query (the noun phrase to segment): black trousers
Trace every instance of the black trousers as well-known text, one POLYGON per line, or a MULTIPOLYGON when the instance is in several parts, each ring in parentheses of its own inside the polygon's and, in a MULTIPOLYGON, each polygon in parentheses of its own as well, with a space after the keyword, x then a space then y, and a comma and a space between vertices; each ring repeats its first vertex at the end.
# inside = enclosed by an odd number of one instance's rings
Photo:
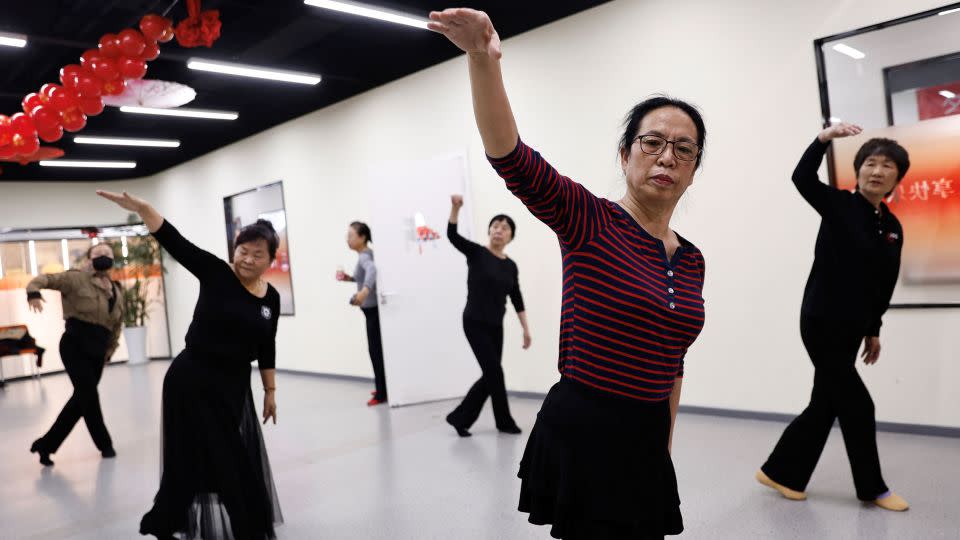
POLYGON ((881 473, 877 447, 874 402, 854 366, 864 333, 805 317, 801 321, 801 336, 815 368, 814 383, 810 402, 806 409, 788 426, 762 469, 771 479, 794 490, 804 491, 817 464, 835 419, 839 422, 852 472, 858 499, 866 501, 873 500, 888 490, 881 473))
POLYGON ((504 374, 502 369, 503 331, 502 325, 491 325, 475 321, 464 319, 463 324, 466 337, 476 357, 482 372, 481 378, 474 383, 461 403, 448 417, 457 427, 468 428, 477 420, 488 396, 490 397, 497 429, 514 428, 516 424, 510 413, 506 394, 504 374))
POLYGON ((67 331, 62 337, 60 343, 60 353, 66 371, 74 387, 74 392, 62 410, 51 428, 40 440, 39 447, 47 453, 55 453, 80 419, 83 418, 96 447, 101 451, 112 449, 112 441, 104 422, 97 387, 102 375, 105 363, 106 347, 100 331, 94 331, 92 335, 87 335, 92 329, 67 331))
POLYGON ((376 393, 374 397, 382 401, 387 401, 387 389, 385 381, 385 374, 379 315, 378 307, 362 308, 366 321, 366 328, 368 344, 368 348, 374 373, 376 393))

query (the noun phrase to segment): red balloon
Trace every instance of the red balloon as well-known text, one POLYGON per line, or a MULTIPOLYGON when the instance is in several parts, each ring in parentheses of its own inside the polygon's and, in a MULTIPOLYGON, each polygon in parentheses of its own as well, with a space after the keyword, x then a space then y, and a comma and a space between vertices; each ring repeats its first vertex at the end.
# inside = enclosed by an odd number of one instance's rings
POLYGON ((11 124, 14 133, 27 137, 36 135, 36 127, 32 118, 24 113, 16 113, 11 118, 11 124))
POLYGON ((142 54, 146 44, 143 34, 136 30, 128 28, 120 32, 119 36, 120 44, 120 49, 125 56, 132 58, 137 58, 142 54))
POLYGON ((126 85, 123 79, 119 78, 111 81, 107 81, 102 83, 102 89, 103 95, 118 95, 124 92, 126 85))
POLYGON ((93 75, 85 70, 78 78, 77 90, 78 96, 86 98, 99 97, 102 93, 102 83, 93 75))
POLYGON ((117 35, 109 33, 100 38, 99 47, 100 56, 107 58, 116 58, 120 57, 122 53, 119 39, 117 35))
POLYGON ((38 130, 38 138, 44 142, 50 143, 55 142, 61 139, 64 132, 63 127, 58 124, 53 128, 49 130, 38 130))
POLYGON ((175 33, 173 28, 172 23, 166 27, 160 37, 157 41, 161 43, 165 43, 171 41, 175 37, 175 33))
POLYGON ((63 67, 60 71, 60 80, 64 87, 71 88, 76 88, 79 77, 83 70, 78 64, 71 64, 63 67))
POLYGON ((86 123, 86 117, 79 108, 73 108, 63 112, 63 127, 66 131, 73 132, 79 131, 85 127, 86 123))
POLYGON ((45 131, 49 131, 60 125, 61 116, 61 112, 51 106, 40 105, 33 109, 30 114, 34 122, 38 132, 45 131))
POLYGON ((10 144, 14 132, 10 118, 4 115, 0 115, 0 148, 10 144))
POLYGON ((146 74, 147 68, 145 61, 137 59, 127 58, 123 58, 119 64, 119 69, 121 76, 125 79, 140 79, 146 74))
POLYGON ((47 96, 49 105, 59 112, 76 106, 76 94, 69 90, 59 85, 45 85, 41 92, 47 96))
POLYGON ((95 76, 102 81, 110 81, 119 77, 119 72, 114 61, 102 58, 99 58, 91 62, 90 66, 95 76))
POLYGON ((45 105, 47 102, 47 98, 37 93, 29 93, 22 101, 22 107, 24 112, 29 112, 38 106, 45 105))
POLYGON ((81 54, 81 66, 89 68, 90 63, 95 60, 101 57, 100 53, 98 49, 90 49, 81 54))
POLYGON ((170 20, 156 14, 148 14, 143 17, 140 22, 139 27, 144 36, 149 40, 156 41, 161 38, 166 28, 173 24, 170 20))
POLYGON ((6 160, 14 157, 17 153, 16 148, 11 144, 7 144, 9 145, 4 145, 0 146, 0 160, 6 160))
POLYGON ((48 99, 50 95, 51 90, 55 88, 62 88, 62 86, 54 83, 45 83, 41 88, 39 94, 44 97, 48 99))
POLYGON ((145 46, 144 50, 140 57, 143 61, 150 61, 154 60, 158 57, 160 53, 160 49, 158 44, 154 41, 148 41, 145 46))
POLYGON ((13 137, 12 145, 15 150, 17 155, 24 156, 28 156, 36 152, 39 148, 39 141, 36 133, 29 135, 27 135, 16 133, 13 137))
POLYGON ((87 116, 95 116, 100 114, 104 109, 104 104, 101 97, 93 97, 89 98, 78 98, 77 102, 80 110, 87 116))

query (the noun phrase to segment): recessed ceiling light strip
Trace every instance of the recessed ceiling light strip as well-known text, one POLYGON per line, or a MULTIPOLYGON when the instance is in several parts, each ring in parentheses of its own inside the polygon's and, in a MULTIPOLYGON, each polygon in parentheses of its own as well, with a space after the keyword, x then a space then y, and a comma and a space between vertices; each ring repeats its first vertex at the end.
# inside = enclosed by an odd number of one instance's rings
POLYGON ((317 74, 280 70, 270 68, 191 58, 187 62, 187 67, 194 70, 212 72, 223 74, 265 79, 311 85, 317 85, 321 80, 321 76, 317 74))
POLYGON ((381 8, 353 2, 349 2, 337 0, 304 0, 305 4, 321 8, 394 23, 423 29, 427 29, 428 20, 399 12, 388 10, 381 8))
POLYGON ((155 108, 136 106, 122 106, 119 111, 127 113, 144 114, 164 116, 223 120, 236 120, 240 114, 235 112, 198 109, 176 108, 155 108))

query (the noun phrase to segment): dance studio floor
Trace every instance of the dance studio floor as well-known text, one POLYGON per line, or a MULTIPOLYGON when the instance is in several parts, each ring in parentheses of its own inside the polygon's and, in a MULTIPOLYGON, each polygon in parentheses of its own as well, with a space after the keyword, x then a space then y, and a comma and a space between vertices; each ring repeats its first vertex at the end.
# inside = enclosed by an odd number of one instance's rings
MULTIPOLYGON (((547 528, 529 525, 515 509, 519 485, 515 473, 526 436, 498 435, 486 410, 469 439, 459 439, 442 418, 453 405, 448 402, 394 409, 365 407, 370 384, 282 373, 278 375, 279 424, 265 427, 265 436, 286 523, 277 530, 280 539, 452 539, 547 539, 547 528)), ((960 539, 960 439, 881 433, 879 441, 886 480, 914 505, 910 511, 896 515, 856 501, 839 433, 834 432, 809 489, 807 502, 789 502, 755 483, 752 476, 782 429, 784 424, 681 414, 674 452, 686 525, 685 538, 700 539, 960 539)), ((148 508, 158 482, 158 430, 160 389, 168 361, 137 367, 119 365, 108 367, 100 387, 105 415, 119 456, 103 461, 80 424, 56 456, 53 468, 42 468, 27 448, 51 422, 71 391, 65 374, 12 383, 0 390, 0 539, 134 539, 141 514, 148 508)), ((517 422, 528 432, 539 406, 538 400, 511 398, 517 422)))

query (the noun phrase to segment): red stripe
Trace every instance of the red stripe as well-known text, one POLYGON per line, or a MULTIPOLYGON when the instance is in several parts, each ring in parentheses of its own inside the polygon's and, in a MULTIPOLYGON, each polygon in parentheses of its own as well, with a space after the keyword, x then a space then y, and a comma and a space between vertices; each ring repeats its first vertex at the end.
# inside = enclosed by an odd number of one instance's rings
MULTIPOLYGON (((639 366, 634 365, 603 356, 597 354, 577 346, 573 346, 570 350, 575 350, 588 355, 590 357, 598 359, 607 362, 619 365, 638 371, 659 375, 670 376, 669 372, 653 370, 639 366)), ((675 368, 679 366, 670 366, 675 368)), ((613 372, 617 370, 609 370, 613 372)), ((584 362, 586 360, 581 358, 584 362)))
MULTIPOLYGON (((577 341, 605 351, 636 360, 666 367, 676 367, 676 362, 660 362, 630 354, 622 350, 602 345, 579 336, 574 336, 577 341)), ((579 326, 578 331, 585 334, 596 337, 607 342, 623 346, 632 349, 650 353, 655 356, 664 357, 664 355, 638 347, 617 340, 611 339, 587 330, 579 326)))
MULTIPOLYGON (((668 392, 664 398, 659 398, 645 397, 640 395, 624 393, 615 389, 601 386, 583 379, 572 374, 565 374, 565 376, 572 378, 589 385, 606 391, 621 394, 636 399, 647 401, 661 401, 670 395, 668 392)), ((569 370, 579 371, 588 374, 594 378, 643 392, 654 393, 647 389, 605 377, 600 376, 585 370, 579 368, 575 365, 568 365, 564 367, 569 370)))

